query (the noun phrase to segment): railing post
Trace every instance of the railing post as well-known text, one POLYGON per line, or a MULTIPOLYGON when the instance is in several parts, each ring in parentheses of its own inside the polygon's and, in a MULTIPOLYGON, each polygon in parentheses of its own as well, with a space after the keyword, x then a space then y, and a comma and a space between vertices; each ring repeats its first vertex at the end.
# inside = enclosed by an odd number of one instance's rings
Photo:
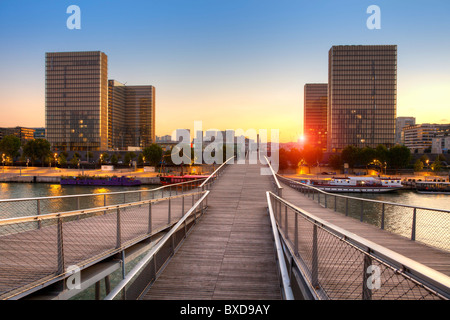
POLYGON ((286 239, 289 240, 288 227, 288 209, 286 205, 285 208, 285 229, 286 239))
POLYGON ((295 221, 295 229, 294 233, 295 241, 294 246, 295 250, 295 254, 298 255, 298 223, 298 213, 294 211, 295 221))
POLYGON ((369 255, 364 255, 364 261, 363 280, 363 285, 362 300, 371 300, 372 298, 372 291, 370 287, 368 285, 368 281, 370 277, 368 274, 368 269, 372 264, 372 260, 369 255))
POLYGON ((181 216, 185 215, 184 214, 184 203, 185 199, 184 201, 184 196, 182 196, 182 209, 181 216))
POLYGON ((168 203, 168 222, 170 225, 171 219, 171 199, 169 196, 168 203))
POLYGON ((120 248, 121 244, 121 221, 120 212, 120 208, 117 208, 116 219, 116 248, 120 248))
POLYGON ((382 207, 381 222, 381 229, 384 230, 385 214, 385 203, 382 203, 382 207))
POLYGON ((151 234, 152 230, 152 202, 149 202, 149 207, 148 224, 148 233, 151 234))
POLYGON ((360 217, 360 221, 363 222, 363 216, 364 204, 364 200, 361 200, 361 208, 360 217))
MULTIPOLYGON (((38 198, 37 203, 37 215, 40 215, 41 211, 40 206, 40 201, 38 198)), ((38 229, 42 228, 41 227, 41 222, 39 219, 38 224, 38 229)))
POLYGON ((313 229, 313 236, 312 257, 312 271, 311 269, 312 277, 312 283, 313 287, 318 288, 319 284, 318 277, 318 241, 317 230, 317 226, 318 225, 314 224, 313 229))
POLYGON ((413 211, 413 218, 412 225, 411 240, 415 241, 416 239, 416 208, 414 208, 413 211))
POLYGON ((334 199, 334 210, 336 213, 337 209, 337 197, 335 194, 334 199))
POLYGON ((58 270, 58 274, 63 274, 65 265, 64 261, 64 257, 63 238, 63 223, 62 218, 58 218, 57 225, 57 256, 58 270))
POLYGON ((345 215, 348 216, 348 200, 350 199, 346 198, 346 208, 345 215))

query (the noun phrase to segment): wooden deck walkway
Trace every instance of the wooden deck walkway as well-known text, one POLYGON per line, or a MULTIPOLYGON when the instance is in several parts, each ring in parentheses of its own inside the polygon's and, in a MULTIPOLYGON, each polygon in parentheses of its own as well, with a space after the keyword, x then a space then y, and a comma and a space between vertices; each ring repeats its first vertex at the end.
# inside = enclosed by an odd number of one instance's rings
POLYGON ((409 258, 444 274, 450 276, 450 252, 438 249, 416 242, 366 223, 363 223, 356 219, 346 216, 331 209, 324 208, 315 201, 284 183, 281 183, 283 190, 282 194, 285 200, 310 213, 320 218, 346 230, 409 258))
POLYGON ((234 299, 238 300, 257 299, 273 300, 282 298, 278 279, 273 240, 267 208, 266 191, 272 189, 269 177, 260 175, 260 165, 238 164, 228 166, 222 177, 215 182, 208 199, 208 210, 156 281, 142 299, 148 300, 152 299, 191 300, 234 299))

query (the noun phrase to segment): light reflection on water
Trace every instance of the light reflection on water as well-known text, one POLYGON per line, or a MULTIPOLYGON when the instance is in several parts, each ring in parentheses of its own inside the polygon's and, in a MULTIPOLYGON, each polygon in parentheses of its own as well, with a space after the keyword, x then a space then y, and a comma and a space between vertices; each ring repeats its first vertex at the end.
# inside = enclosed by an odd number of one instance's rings
POLYGON ((0 199, 11 199, 64 196, 73 195, 88 195, 90 196, 55 199, 44 199, 40 200, 38 205, 36 200, 0 203, 0 219, 22 216, 30 216, 38 214, 61 212, 102 206, 150 199, 154 197, 159 197, 161 192, 143 192, 141 199, 138 193, 134 193, 114 195, 105 195, 105 193, 110 193, 127 191, 151 190, 160 186, 156 185, 144 185, 132 187, 128 187, 116 186, 112 187, 98 186, 62 186, 58 184, 33 183, 0 183, 0 199))

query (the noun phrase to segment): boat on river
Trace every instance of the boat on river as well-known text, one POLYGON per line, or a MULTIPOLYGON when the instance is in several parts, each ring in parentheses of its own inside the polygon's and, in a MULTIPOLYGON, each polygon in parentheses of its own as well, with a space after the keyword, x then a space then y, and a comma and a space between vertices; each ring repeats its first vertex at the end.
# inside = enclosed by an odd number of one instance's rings
POLYGON ((91 186, 137 186, 141 185, 141 181, 134 178, 125 176, 119 177, 114 176, 112 177, 97 177, 79 176, 77 177, 61 177, 60 182, 61 185, 68 185, 91 186))
POLYGON ((331 179, 326 179, 318 180, 310 179, 304 182, 306 184, 327 192, 351 192, 378 193, 395 191, 403 188, 400 178, 371 177, 334 177, 331 179))
POLYGON ((416 181, 415 185, 417 193, 423 193, 442 194, 449 194, 450 196, 450 182, 434 181, 416 181))
POLYGON ((167 185, 179 183, 184 182, 199 180, 201 179, 205 179, 209 177, 208 175, 169 175, 165 176, 160 176, 160 181, 162 185, 167 185))

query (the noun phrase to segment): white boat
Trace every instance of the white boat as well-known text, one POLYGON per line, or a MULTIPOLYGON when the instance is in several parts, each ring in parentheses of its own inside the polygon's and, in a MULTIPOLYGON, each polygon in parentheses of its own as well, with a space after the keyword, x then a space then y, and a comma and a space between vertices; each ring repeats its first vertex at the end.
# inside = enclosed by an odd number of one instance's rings
POLYGON ((326 180, 307 180, 306 184, 317 188, 324 191, 333 192, 371 192, 375 193, 388 192, 398 190, 403 188, 400 178, 385 178, 363 177, 347 177, 339 178, 333 177, 332 179, 326 180))

